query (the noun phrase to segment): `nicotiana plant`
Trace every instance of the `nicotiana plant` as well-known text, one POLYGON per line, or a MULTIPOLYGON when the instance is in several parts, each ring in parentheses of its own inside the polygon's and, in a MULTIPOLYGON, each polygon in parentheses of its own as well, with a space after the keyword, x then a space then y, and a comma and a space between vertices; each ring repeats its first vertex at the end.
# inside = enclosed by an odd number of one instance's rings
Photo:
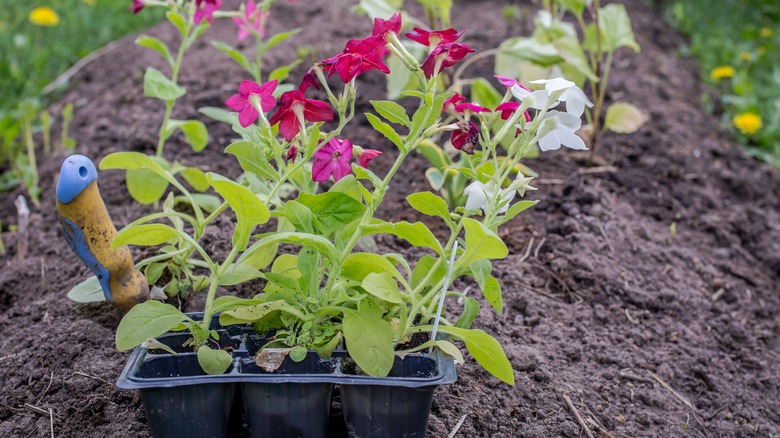
MULTIPOLYGON (((217 313, 221 325, 250 324, 261 334, 274 329, 272 341, 265 348, 282 348, 294 360, 302 360, 310 349, 326 358, 342 344, 361 371, 376 377, 389 374, 395 354, 437 348, 461 361, 460 351, 447 339, 462 340, 473 357, 488 371, 510 385, 514 382, 512 367, 498 342, 483 330, 471 328, 480 308, 479 300, 450 289, 455 278, 472 277, 479 286, 487 303, 499 314, 503 309, 500 283, 493 274, 492 261, 507 257, 508 250, 496 230, 536 202, 514 199, 533 189, 530 178, 515 170, 530 148, 556 149, 562 146, 585 150, 585 143, 575 135, 583 109, 577 103, 583 93, 573 83, 559 77, 540 83, 545 89, 532 93, 514 80, 493 114, 474 104, 463 104, 455 93, 442 91, 438 84, 442 71, 459 63, 473 48, 434 34, 414 35, 428 41, 426 58, 419 63, 399 37, 402 19, 399 12, 388 19, 375 19, 371 37, 347 41, 343 51, 314 65, 304 76, 298 89, 284 92, 278 100, 272 96, 278 83, 244 81, 225 104, 236 111, 231 120, 243 139, 227 147, 245 172, 236 182, 213 172, 205 174, 210 187, 225 200, 206 218, 176 210, 170 193, 163 212, 145 216, 121 230, 111 245, 169 246, 172 241, 186 241, 194 251, 191 262, 206 272, 208 292, 202 321, 191 318, 172 305, 151 301, 135 306, 122 320, 115 335, 118 350, 127 350, 170 331, 188 331, 202 368, 209 373, 223 373, 231 363, 231 355, 220 347, 217 334, 208 325, 217 313), (406 199, 411 208, 445 225, 449 235, 435 235, 423 222, 387 221, 376 216, 396 174, 404 169, 406 159, 429 139, 445 132, 455 146, 468 153, 462 159, 465 205, 451 210, 445 200, 430 192, 411 193, 406 199), (369 166, 382 153, 362 146, 360 139, 344 137, 342 133, 355 114, 358 76, 377 70, 387 74, 390 70, 384 60, 392 52, 421 86, 405 93, 417 102, 411 113, 394 101, 370 101, 374 111, 364 114, 371 126, 398 149, 392 164, 384 176, 376 175, 369 166), (229 209, 236 218, 228 253, 218 260, 201 243, 203 228, 229 209), (356 250, 360 237, 391 234, 423 250, 413 259, 397 252, 377 253, 356 250), (216 297, 217 289, 257 279, 264 280, 262 288, 253 298, 243 299, 228 295, 216 297), (441 314, 441 304, 447 296, 462 298, 463 311, 450 317, 441 314), (409 342, 415 333, 445 333, 449 338, 434 336, 419 345, 409 342), (275 221, 275 231, 253 234, 254 227, 275 221), (307 97, 311 88, 320 89, 328 101, 307 97), (327 79, 337 75, 344 88, 332 89, 327 79), (499 155, 499 142, 508 136, 504 155, 499 155), (307 178, 309 185, 290 183, 297 178, 307 178), (453 113, 457 119, 446 123, 442 116, 453 113), (334 180, 327 190, 319 183, 334 180)), ((142 153, 122 152, 106 156, 99 165, 103 169, 147 170, 166 180, 185 197, 192 197, 173 174, 142 153)))

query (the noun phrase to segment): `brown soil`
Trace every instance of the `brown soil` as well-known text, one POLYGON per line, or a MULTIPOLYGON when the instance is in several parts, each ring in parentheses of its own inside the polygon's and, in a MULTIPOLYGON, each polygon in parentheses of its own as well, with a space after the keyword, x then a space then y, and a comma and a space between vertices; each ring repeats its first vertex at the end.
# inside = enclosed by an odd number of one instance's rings
MULTIPOLYGON (((750 159, 720 131, 715 119, 703 113, 698 104, 702 90, 695 67, 673 55, 683 40, 640 0, 626 1, 643 53, 619 53, 608 100, 625 99, 646 108, 651 117, 642 131, 629 136, 607 135, 600 154, 609 167, 587 168, 572 152, 551 152, 530 163, 542 176, 530 197, 542 203, 511 223, 503 233, 513 253, 494 267, 504 287, 505 312, 498 317, 484 304, 477 324, 500 339, 514 368, 517 385, 508 387, 486 373, 471 358, 459 370, 458 383, 437 390, 428 435, 443 438, 463 419, 459 437, 578 437, 586 435, 565 400, 567 395, 594 435, 619 437, 778 436, 780 426, 780 174, 750 159)), ((113 385, 128 356, 113 349, 113 333, 118 319, 103 306, 81 306, 69 301, 64 294, 89 274, 72 256, 57 227, 52 183, 64 156, 41 159, 42 208, 33 210, 29 257, 17 262, 13 233, 2 235, 9 250, 0 273, 0 436, 49 436, 50 419, 26 405, 52 411, 54 431, 58 437, 149 436, 138 394, 113 385)), ((161 104, 141 96, 142 72, 147 64, 162 68, 159 58, 133 45, 130 37, 117 49, 92 63, 74 79, 74 89, 62 100, 77 105, 72 134, 80 143, 78 151, 96 159, 118 150, 153 152, 161 104)), ((370 23, 347 10, 331 11, 330 1, 278 2, 274 26, 304 26, 294 45, 312 45, 316 59, 338 52, 346 38, 366 34, 370 23)), ((189 53, 182 78, 189 91, 177 107, 175 117, 199 117, 198 106, 221 106, 244 75, 204 41, 189 53)), ((481 50, 493 47, 510 32, 498 17, 501 1, 463 1, 454 12, 456 25, 468 29, 464 40, 481 50)), ((212 140, 206 151, 195 156, 179 138, 167 145, 167 156, 235 177, 240 171, 233 158, 221 153, 232 137, 227 127, 207 121, 212 140)), ((401 201, 407 193, 426 189, 423 160, 413 157, 380 215, 389 219, 423 220, 401 201)), ((148 209, 131 202, 122 185, 122 174, 108 171, 100 175, 101 192, 118 228, 148 209)), ((381 95, 385 80, 375 72, 361 77, 361 109, 367 109, 365 98, 381 95)), ((349 136, 390 152, 390 145, 362 125, 349 136)), ((15 223, 14 193, 0 199, 1 223, 15 223)), ((230 235, 228 218, 211 229, 208 245, 216 247, 230 235)), ((221 22, 205 38, 233 41, 232 23, 221 22)), ((291 60, 291 45, 275 50, 269 62, 272 66, 291 60)), ((408 247, 391 237, 379 240, 382 248, 409 253, 408 247)), ((168 42, 174 40, 174 32, 165 24, 149 31, 168 42)), ((490 74, 489 61, 475 65, 473 74, 490 74)), ((387 169, 390 159, 376 160, 379 173, 387 169)))

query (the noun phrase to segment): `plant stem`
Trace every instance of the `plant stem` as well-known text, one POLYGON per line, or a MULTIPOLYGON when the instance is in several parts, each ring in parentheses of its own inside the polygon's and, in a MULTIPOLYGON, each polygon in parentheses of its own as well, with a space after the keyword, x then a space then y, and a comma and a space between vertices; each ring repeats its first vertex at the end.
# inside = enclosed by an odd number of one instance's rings
MULTIPOLYGON (((186 33, 182 38, 182 42, 178 50, 177 56, 174 62, 171 66, 171 79, 174 84, 177 84, 179 72, 184 54, 191 43, 190 40, 194 22, 190 20, 187 25, 186 33)), ((165 143, 169 136, 167 126, 172 114, 172 111, 175 103, 175 99, 165 101, 166 107, 163 121, 160 127, 158 136, 159 136, 157 145, 156 156, 160 157, 162 156, 165 143)))

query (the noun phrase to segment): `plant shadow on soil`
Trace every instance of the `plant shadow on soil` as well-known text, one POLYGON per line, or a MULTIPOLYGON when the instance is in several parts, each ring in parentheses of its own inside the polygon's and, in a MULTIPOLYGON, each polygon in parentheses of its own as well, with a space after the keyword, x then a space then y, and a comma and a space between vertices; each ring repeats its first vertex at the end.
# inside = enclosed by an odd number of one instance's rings
MULTIPOLYGON (((600 153, 607 166, 588 169, 570 150, 548 153, 528 164, 541 174, 528 198, 542 201, 500 231, 510 247, 511 256, 493 265, 504 291, 504 314, 496 315, 483 300, 477 325, 500 339, 515 370, 516 386, 508 387, 485 372, 470 358, 459 370, 459 382, 436 390, 428 436, 444 437, 464 418, 458 437, 576 437, 586 435, 563 397, 568 395, 592 433, 604 436, 767 436, 780 434, 780 286, 780 175, 748 158, 719 131, 716 120, 698 107, 701 90, 695 67, 673 54, 683 40, 640 0, 627 3, 642 54, 618 52, 607 100, 626 100, 645 108, 651 119, 639 132, 627 136, 607 135, 600 153)), ((69 250, 57 226, 53 187, 63 156, 41 159, 42 207, 32 211, 29 257, 15 261, 13 234, 3 235, 9 251, 0 273, 0 436, 49 436, 50 419, 24 405, 53 410, 54 432, 61 437, 150 436, 138 393, 115 389, 114 382, 129 355, 114 351, 113 334, 118 318, 105 306, 80 306, 67 300, 65 293, 89 274, 69 250)), ((74 78, 74 88, 51 111, 58 112, 67 101, 78 107, 71 131, 81 146, 76 150, 97 160, 110 152, 125 150, 153 153, 162 104, 142 96, 142 72, 148 64, 162 69, 162 61, 127 39, 114 51, 90 64, 74 78)), ((371 23, 347 10, 332 11, 331 1, 279 2, 272 28, 304 27, 292 44, 313 46, 317 60, 340 51, 346 39, 367 34, 371 23)), ((186 59, 181 79, 189 91, 174 111, 177 118, 201 117, 196 108, 221 105, 245 76, 205 41, 197 43, 186 59)), ((494 47, 514 30, 495 18, 502 2, 488 0, 457 3, 454 15, 455 26, 467 29, 463 40, 481 50, 494 47)), ((171 141, 165 152, 185 162, 234 177, 241 172, 233 157, 221 153, 232 137, 228 128, 208 120, 210 147, 196 156, 179 138, 171 141)), ((418 155, 410 159, 379 214, 385 220, 424 220, 441 233, 442 226, 410 209, 402 199, 409 193, 429 189, 422 175, 427 164, 418 155)), ((118 228, 150 209, 131 202, 119 172, 104 171, 99 178, 103 198, 118 228)), ((394 155, 391 145, 362 121, 345 134, 358 143, 385 151, 373 164, 380 175, 387 171, 394 155)), ((232 230, 229 217, 211 226, 204 240, 209 251, 223 257, 232 230)), ((360 111, 369 109, 367 99, 383 95, 385 80, 376 71, 360 77, 360 111)), ((1 223, 15 223, 15 192, 0 199, 1 223)), ((204 38, 233 41, 235 30, 230 22, 219 22, 204 38)), ((393 236, 377 239, 381 250, 416 255, 393 236)), ((270 53, 269 66, 290 62, 291 44, 270 53)), ((175 41, 174 31, 164 24, 148 31, 166 42, 175 41)), ((483 60, 468 70, 471 76, 492 74, 490 62, 483 60)), ((474 285, 459 280, 454 286, 482 298, 474 285)), ((247 284, 236 292, 245 297, 258 290, 259 284, 247 284)), ((451 300, 447 311, 457 311, 459 304, 451 300)))

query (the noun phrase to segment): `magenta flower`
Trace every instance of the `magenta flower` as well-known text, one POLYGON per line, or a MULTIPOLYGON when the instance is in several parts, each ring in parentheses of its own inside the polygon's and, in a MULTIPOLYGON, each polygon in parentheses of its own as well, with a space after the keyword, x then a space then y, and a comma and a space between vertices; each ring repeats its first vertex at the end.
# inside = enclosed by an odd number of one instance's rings
POLYGON ((288 150, 286 156, 286 160, 289 162, 294 163, 298 155, 298 148, 296 144, 292 144, 288 150))
POLYGON ((271 125, 279 123, 279 133, 289 142, 299 133, 302 126, 305 121, 314 122, 324 122, 333 120, 334 114, 329 105, 325 102, 306 98, 303 92, 299 90, 293 90, 283 93, 280 99, 281 105, 272 116, 269 121, 271 125))
POLYGON ((384 63, 382 59, 389 52, 385 46, 386 44, 384 38, 379 36, 372 36, 362 40, 355 39, 348 41, 343 52, 335 56, 322 61, 323 71, 328 72, 328 77, 332 76, 334 72, 337 72, 344 83, 347 83, 360 74, 376 69, 381 71, 386 74, 390 73, 389 68, 384 63))
POLYGON ((507 89, 511 89, 513 87, 512 86, 516 85, 527 91, 531 92, 531 90, 518 81, 511 78, 498 75, 493 76, 502 83, 507 89))
POLYGON ((136 14, 140 12, 145 6, 144 1, 142 0, 132 0, 132 5, 128 8, 133 12, 131 13, 136 14))
POLYGON ((193 18, 195 24, 199 24, 205 19, 209 24, 213 24, 213 13, 219 9, 222 5, 222 0, 196 0, 197 10, 193 18))
POLYGON ((270 12, 264 17, 261 9, 258 9, 256 4, 253 0, 249 0, 246 5, 245 13, 243 17, 233 17, 232 20, 238 27, 238 31, 237 38, 239 42, 244 40, 254 34, 259 35, 262 40, 265 36, 265 30, 262 25, 264 19, 268 19, 270 12))
POLYGON ((382 154, 382 152, 377 150, 360 148, 355 147, 353 151, 358 159, 358 163, 361 167, 368 168, 368 164, 375 158, 382 154))
POLYGON ((314 72, 310 69, 302 78, 301 85, 300 83, 299 90, 305 92, 309 87, 313 87, 317 90, 321 90, 319 85, 318 80, 314 72))
POLYGON ((372 36, 378 36, 383 39, 384 39, 387 33, 390 32, 397 34, 400 32, 402 25, 402 16, 400 11, 394 14, 387 20, 379 18, 374 18, 374 24, 372 32, 372 36))
POLYGON ((457 92, 455 92, 453 96, 447 99, 443 103, 443 110, 447 112, 452 114, 456 113, 456 105, 460 102, 468 100, 457 92))
POLYGON ((259 111, 266 112, 272 109, 276 104, 276 98, 272 95, 278 84, 277 80, 270 81, 260 85, 252 81, 244 80, 238 88, 238 94, 232 96, 225 101, 225 105, 234 110, 239 112, 239 121, 242 127, 246 128, 256 121, 259 116, 259 111))
POLYGON ((413 32, 409 32, 405 34, 406 37, 415 41, 425 46, 431 47, 454 42, 459 39, 463 32, 458 32, 453 27, 445 30, 429 31, 419 28, 413 28, 413 32))
POLYGON ((475 51, 473 48, 465 44, 455 43, 444 43, 438 45, 430 54, 423 64, 422 69, 426 77, 430 78, 440 73, 443 68, 449 67, 461 61, 467 54, 475 51), (437 64, 440 64, 437 69, 437 64))
POLYGON ((320 148, 314 155, 315 161, 312 168, 312 179, 317 182, 322 182, 326 181, 332 176, 337 181, 349 174, 351 170, 350 160, 352 156, 352 143, 346 139, 342 141, 334 138, 320 148))
POLYGON ((472 113, 491 112, 491 110, 487 108, 481 106, 475 103, 460 103, 455 106, 455 111, 459 113, 463 113, 468 112, 472 113))
POLYGON ((457 123, 458 129, 451 132, 450 141, 455 148, 472 155, 476 146, 479 145, 479 131, 475 123, 468 121, 462 121, 457 123))
MULTIPOLYGON (((496 111, 501 111, 501 117, 503 120, 507 120, 519 109, 520 105, 518 102, 505 102, 499 105, 496 109, 496 111)), ((526 122, 531 122, 531 117, 527 110, 524 114, 526 122)))

